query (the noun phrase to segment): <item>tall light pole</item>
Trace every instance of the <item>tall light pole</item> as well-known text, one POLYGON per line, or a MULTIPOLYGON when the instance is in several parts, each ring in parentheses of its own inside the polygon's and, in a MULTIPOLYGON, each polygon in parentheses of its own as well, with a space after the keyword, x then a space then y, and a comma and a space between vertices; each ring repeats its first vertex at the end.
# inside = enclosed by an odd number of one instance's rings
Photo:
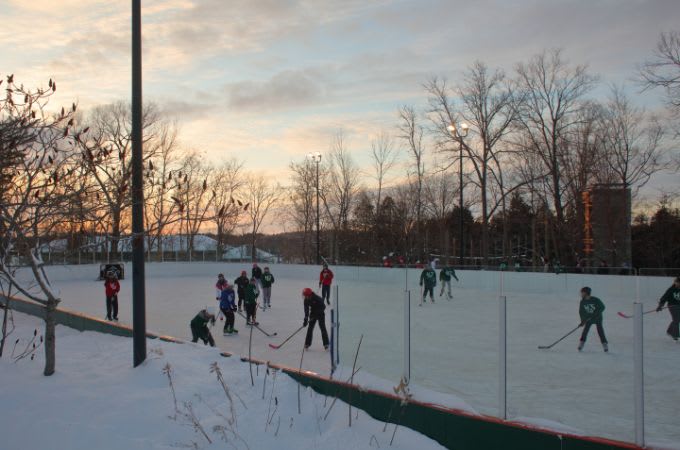
POLYGON ((311 153, 307 155, 309 159, 316 163, 316 168, 316 258, 317 264, 321 264, 320 249, 320 208, 319 197, 320 193, 319 188, 319 167, 322 155, 318 152, 314 153, 311 153))
POLYGON ((462 123, 459 128, 453 123, 447 127, 447 129, 454 139, 458 141, 459 145, 459 265, 463 267, 464 261, 464 241, 463 237, 464 231, 463 206, 463 157, 463 138, 467 136, 469 127, 466 123, 462 123))
POLYGON ((145 304, 144 237, 144 206, 142 145, 142 46, 141 23, 141 0, 132 0, 132 99, 131 103, 132 115, 132 131, 131 135, 132 145, 131 157, 132 173, 132 259, 133 341, 133 361, 136 368, 146 359, 146 327, 145 304))

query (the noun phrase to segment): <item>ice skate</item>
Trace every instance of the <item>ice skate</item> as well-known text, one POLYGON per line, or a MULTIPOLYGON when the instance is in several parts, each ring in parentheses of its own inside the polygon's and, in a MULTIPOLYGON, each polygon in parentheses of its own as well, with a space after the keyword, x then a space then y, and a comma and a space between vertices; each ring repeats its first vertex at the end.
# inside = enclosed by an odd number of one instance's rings
POLYGON ((585 343, 584 341, 580 341, 578 347, 577 347, 579 352, 581 352, 583 350, 585 343))
POLYGON ((602 345, 604 352, 608 352, 609 348, 608 347, 608 343, 602 343, 602 345))

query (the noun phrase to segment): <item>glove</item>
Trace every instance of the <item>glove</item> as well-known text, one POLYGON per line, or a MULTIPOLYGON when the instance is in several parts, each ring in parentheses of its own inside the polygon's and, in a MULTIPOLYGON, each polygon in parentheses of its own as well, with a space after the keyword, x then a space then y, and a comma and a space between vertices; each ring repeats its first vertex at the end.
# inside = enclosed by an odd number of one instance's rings
POLYGON ((230 309, 234 312, 238 311, 237 310, 237 307, 235 306, 230 309))
POLYGON ((306 317, 303 322, 303 327, 306 327, 308 324, 308 320, 306 317))
POLYGON ((660 312, 663 308, 662 305, 658 305, 657 309, 656 307, 656 312, 660 312))
POLYGON ((584 326, 586 322, 584 321, 582 321, 579 325, 579 327, 583 327, 584 326))
POLYGON ((322 283, 320 282, 318 286, 320 289, 322 287, 322 283))
POLYGON ((210 320, 211 325, 214 325, 215 323, 215 318, 213 315, 210 320))

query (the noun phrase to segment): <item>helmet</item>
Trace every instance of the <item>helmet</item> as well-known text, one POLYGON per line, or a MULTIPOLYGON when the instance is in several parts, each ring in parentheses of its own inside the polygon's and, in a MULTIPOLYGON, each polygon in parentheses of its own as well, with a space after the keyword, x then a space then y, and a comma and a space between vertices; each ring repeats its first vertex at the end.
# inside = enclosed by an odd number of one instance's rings
POLYGON ((310 297, 313 293, 312 289, 308 287, 306 288, 304 288, 302 292, 303 297, 310 297))
POLYGON ((219 275, 218 273, 218 278, 224 278, 224 276, 221 272, 219 275))
POLYGON ((588 295, 590 295, 592 290, 591 289, 591 288, 586 286, 581 289, 581 292, 585 292, 588 295))

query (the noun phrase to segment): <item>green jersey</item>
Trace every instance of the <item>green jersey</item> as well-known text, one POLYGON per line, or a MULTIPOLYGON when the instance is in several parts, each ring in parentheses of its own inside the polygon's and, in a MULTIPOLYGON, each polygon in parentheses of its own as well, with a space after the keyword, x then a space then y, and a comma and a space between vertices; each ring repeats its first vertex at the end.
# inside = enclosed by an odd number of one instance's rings
POLYGON ((586 322, 595 323, 602 321, 602 313, 605 309, 605 305, 603 303, 600 299, 596 297, 591 296, 588 298, 582 299, 580 302, 579 311, 579 315, 582 322, 586 322))
POLYGON ((661 298, 659 302, 659 306, 662 306, 667 303, 669 306, 673 306, 680 305, 680 288, 677 288, 673 285, 667 289, 667 290, 661 298))
POLYGON ((422 271, 420 279, 420 283, 421 287, 424 284, 426 288, 431 288, 436 286, 436 273, 433 269, 428 267, 422 271))
POLYGON ((450 281, 452 277, 456 279, 457 282, 459 280, 458 279, 455 273, 455 271, 453 267, 448 267, 448 266, 441 269, 439 277, 440 281, 450 281))
POLYGON ((256 285, 254 284, 248 284, 245 289, 245 298, 244 303, 247 304, 256 304, 257 298, 259 296, 259 292, 256 285))
POLYGON ((264 272, 261 278, 261 284, 263 288, 267 288, 271 287, 275 280, 273 275, 272 274, 268 272, 264 272))

